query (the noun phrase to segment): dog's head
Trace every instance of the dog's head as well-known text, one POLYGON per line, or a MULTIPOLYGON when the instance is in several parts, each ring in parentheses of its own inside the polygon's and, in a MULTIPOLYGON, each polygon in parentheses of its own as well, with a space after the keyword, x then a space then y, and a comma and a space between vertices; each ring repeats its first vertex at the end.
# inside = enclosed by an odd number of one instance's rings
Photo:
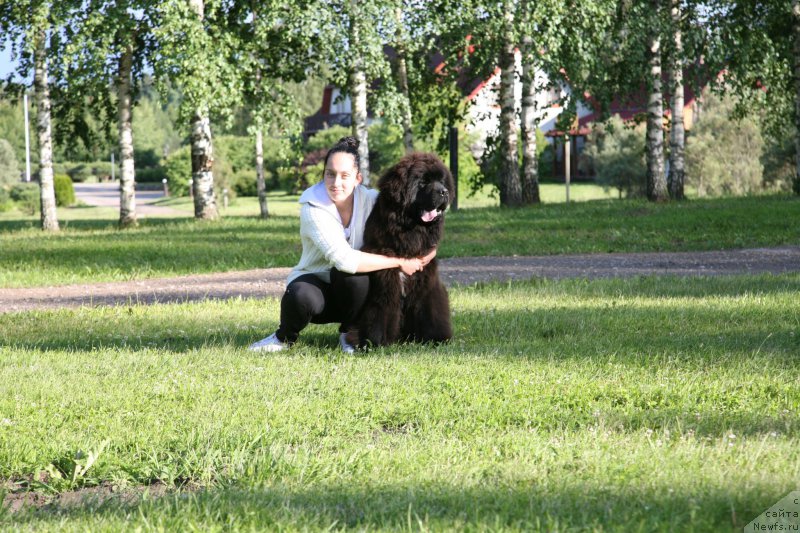
POLYGON ((413 153, 404 157, 379 180, 378 185, 381 195, 386 197, 399 208, 408 219, 423 225, 433 224, 440 220, 451 201, 454 190, 453 179, 448 169, 436 155, 427 153, 413 153))

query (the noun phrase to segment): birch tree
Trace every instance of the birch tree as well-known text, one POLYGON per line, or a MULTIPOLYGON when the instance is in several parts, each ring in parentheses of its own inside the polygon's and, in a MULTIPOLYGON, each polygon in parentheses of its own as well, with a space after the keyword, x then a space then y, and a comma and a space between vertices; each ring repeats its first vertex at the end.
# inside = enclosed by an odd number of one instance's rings
POLYGON ((37 114, 37 135, 39 150, 39 172, 41 217, 41 228, 46 231, 59 231, 59 226, 56 208, 53 174, 53 130, 51 120, 51 110, 52 106, 48 73, 50 60, 57 34, 72 5, 68 2, 55 3, 41 0, 31 0, 16 2, 3 2, 0 6, 0 30, 12 44, 12 53, 20 60, 16 75, 24 79, 33 71, 34 97, 37 114))
POLYGON ((120 168, 120 203, 119 226, 123 228, 137 225, 135 190, 135 173, 132 116, 146 61, 154 53, 149 18, 152 14, 153 2, 146 0, 91 0, 85 9, 71 21, 72 33, 64 51, 62 78, 66 87, 67 105, 80 108, 88 107, 89 111, 103 120, 116 123, 120 168), (113 79, 113 92, 108 85, 108 79, 113 79))
MULTIPOLYGON (((647 178, 646 193, 649 201, 662 202, 669 199, 665 174, 664 151, 664 133, 663 129, 664 119, 662 84, 661 29, 656 16, 655 20, 651 20, 648 25, 648 57, 649 67, 646 144, 647 178)), ((650 7, 657 16, 661 7, 661 0, 651 0, 650 7)))
POLYGON ((738 103, 736 117, 764 110, 768 134, 779 138, 788 131, 795 139, 795 174, 791 185, 795 194, 800 195, 800 2, 796 0, 766 0, 759 2, 745 2, 730 0, 710 0, 708 24, 713 35, 706 59, 710 73, 725 72, 724 83, 717 88, 735 96, 738 103))
POLYGON ((671 0, 670 23, 669 27, 672 35, 672 50, 669 56, 669 72, 671 99, 671 116, 668 188, 669 194, 672 199, 681 200, 685 198, 684 188, 685 178, 685 140, 684 117, 683 49, 681 23, 681 0, 671 0))
POLYGON ((215 219, 219 217, 214 183, 213 166, 214 160, 211 115, 216 114, 220 120, 230 120, 234 109, 241 100, 242 80, 238 69, 240 44, 236 35, 230 28, 225 4, 205 4, 203 0, 167 0, 156 9, 157 25, 155 32, 159 52, 154 61, 157 78, 164 93, 170 82, 179 87, 183 95, 179 116, 190 124, 191 170, 195 217, 199 219, 215 219))

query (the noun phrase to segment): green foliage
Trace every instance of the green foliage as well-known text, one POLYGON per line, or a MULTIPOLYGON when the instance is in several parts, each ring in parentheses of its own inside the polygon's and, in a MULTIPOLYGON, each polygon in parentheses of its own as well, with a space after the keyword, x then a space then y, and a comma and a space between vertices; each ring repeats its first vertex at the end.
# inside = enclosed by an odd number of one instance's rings
MULTIPOLYGON (((233 193, 240 173, 250 170, 255 171, 255 151, 252 138, 220 135, 213 140, 214 160, 213 170, 215 187, 220 195, 224 188, 233 193)), ((180 196, 188 194, 189 181, 191 177, 191 146, 183 146, 165 158, 162 171, 166 176, 171 194, 180 196)))
POLYGON ((10 197, 10 193, 7 189, 0 187, 0 212, 4 212, 9 210, 13 207, 13 203, 10 197))
POLYGON ((376 122, 369 126, 368 130, 369 144, 369 152, 370 171, 375 180, 399 160, 405 153, 402 136, 403 135, 402 128, 384 121, 376 122))
POLYGON ((762 190, 763 167, 760 160, 764 144, 758 119, 751 115, 735 120, 732 116, 735 104, 731 98, 722 97, 707 91, 704 97, 703 112, 700 119, 693 128, 691 137, 687 141, 686 156, 688 185, 694 187, 700 196, 734 195, 736 196, 756 193, 762 190))
POLYGON ((309 138, 305 144, 304 149, 306 153, 312 152, 318 150, 326 150, 333 146, 341 137, 349 136, 352 135, 352 129, 343 126, 335 125, 318 132, 309 138))
MULTIPOLYGON (((470 188, 471 194, 475 194, 486 186, 491 186, 493 196, 499 191, 499 177, 501 173, 501 155, 497 147, 499 141, 498 137, 489 137, 486 141, 486 146, 479 165, 472 156, 470 148, 475 141, 476 134, 464 138, 460 138, 459 159, 460 182, 463 178, 470 188)), ((552 145, 545 136, 543 132, 537 128, 536 133, 536 148, 538 163, 538 178, 540 182, 552 177, 552 165, 553 150, 552 145)), ((523 147, 521 141, 518 145, 518 164, 521 170, 523 155, 523 147)), ((521 139, 521 134, 518 129, 518 138, 521 139)))
MULTIPOLYGON (((257 186, 257 176, 255 170, 242 170, 235 173, 233 179, 233 189, 238 196, 250 197, 254 197, 258 195, 257 186)), ((265 171, 265 182, 269 182, 271 177, 265 171)))
POLYGON ((139 183, 161 183, 163 179, 167 177, 166 169, 161 166, 156 166, 154 167, 147 167, 143 168, 135 167, 135 180, 139 183))
POLYGON ((187 145, 180 148, 174 151, 164 159, 163 166, 168 182, 170 194, 177 196, 187 195, 189 192, 189 182, 192 178, 191 157, 191 147, 187 145))
POLYGON ((40 200, 40 189, 38 183, 32 182, 28 183, 22 182, 12 186, 9 193, 10 197, 25 214, 34 215, 39 212, 41 203, 40 200))
POLYGON ((69 176, 65 174, 54 174, 54 188, 56 200, 56 204, 59 206, 70 206, 75 204, 76 200, 73 183, 69 176))
POLYGON ((795 156, 796 149, 795 144, 795 137, 797 133, 793 127, 784 127, 778 133, 777 137, 770 134, 764 135, 764 147, 762 152, 761 161, 763 165, 763 185, 766 190, 791 191, 795 178, 796 171, 795 156))
POLYGON ((633 127, 625 124, 618 115, 614 115, 606 124, 595 129, 589 136, 584 152, 585 156, 595 170, 597 182, 607 188, 614 188, 618 190, 620 197, 624 194, 628 197, 643 197, 646 192, 646 171, 644 137, 644 125, 633 127))
POLYGON ((7 140, 0 138, 0 189, 8 189, 11 185, 20 181, 20 169, 12 146, 7 140))

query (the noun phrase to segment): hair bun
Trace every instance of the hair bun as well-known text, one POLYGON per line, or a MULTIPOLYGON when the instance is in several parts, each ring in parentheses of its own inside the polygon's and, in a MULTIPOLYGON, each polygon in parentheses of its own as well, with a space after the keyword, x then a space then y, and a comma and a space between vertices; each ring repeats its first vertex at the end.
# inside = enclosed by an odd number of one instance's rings
POLYGON ((336 145, 343 145, 349 147, 347 148, 352 148, 357 149, 359 146, 359 140, 352 136, 347 136, 339 139, 336 145))

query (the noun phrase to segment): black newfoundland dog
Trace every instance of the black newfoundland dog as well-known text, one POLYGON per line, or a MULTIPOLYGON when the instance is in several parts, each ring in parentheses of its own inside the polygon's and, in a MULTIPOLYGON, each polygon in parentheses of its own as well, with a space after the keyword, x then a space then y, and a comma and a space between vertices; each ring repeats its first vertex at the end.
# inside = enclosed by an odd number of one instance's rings
MULTIPOLYGON (((363 251, 390 256, 407 258, 422 257, 439 245, 444 229, 444 215, 454 190, 453 180, 449 171, 434 154, 414 153, 404 157, 381 177, 377 185, 380 194, 365 226, 363 251)), ((435 257, 423 270, 411 276, 406 276, 399 268, 370 272, 370 288, 367 300, 356 323, 356 329, 348 337, 352 344, 361 347, 387 345, 398 341, 443 342, 452 338, 448 294, 438 275, 437 262, 435 257)))

